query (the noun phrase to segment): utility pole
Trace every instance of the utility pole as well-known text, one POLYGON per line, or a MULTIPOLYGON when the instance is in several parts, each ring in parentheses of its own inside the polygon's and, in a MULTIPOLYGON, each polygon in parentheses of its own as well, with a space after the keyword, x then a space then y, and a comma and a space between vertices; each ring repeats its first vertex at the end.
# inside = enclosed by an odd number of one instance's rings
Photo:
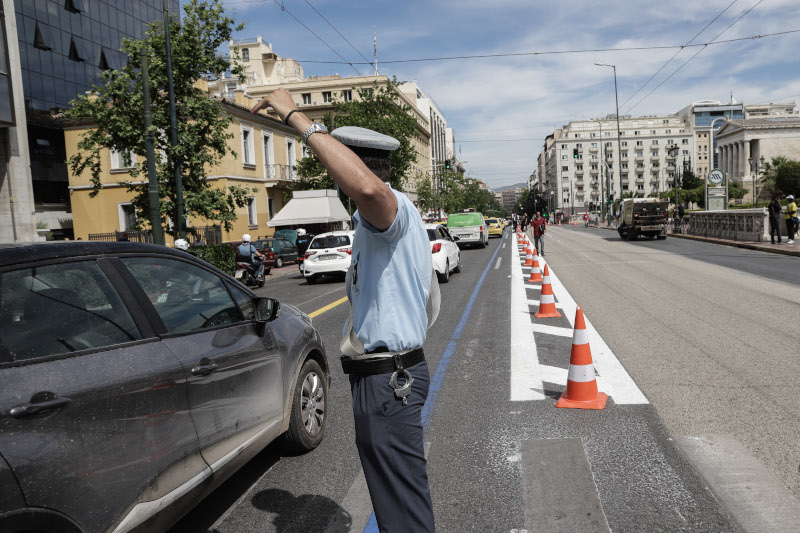
POLYGON ((152 118, 149 75, 148 65, 149 61, 148 50, 143 46, 140 51, 143 93, 143 106, 148 180, 149 184, 149 213, 152 236, 155 244, 165 245, 162 231, 160 201, 155 159, 154 138, 152 131, 152 118))
POLYGON ((175 185, 177 218, 175 227, 177 235, 181 238, 186 238, 185 215, 184 200, 180 159, 176 153, 179 144, 176 111, 175 95, 172 64, 170 37, 170 15, 168 5, 168 0, 162 0, 165 38, 166 68, 167 68, 171 139, 175 185))

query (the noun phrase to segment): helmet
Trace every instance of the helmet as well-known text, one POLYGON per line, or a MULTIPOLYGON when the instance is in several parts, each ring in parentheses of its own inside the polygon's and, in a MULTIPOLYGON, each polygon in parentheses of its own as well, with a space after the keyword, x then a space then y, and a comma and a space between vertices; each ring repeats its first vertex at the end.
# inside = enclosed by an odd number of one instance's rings
POLYGON ((248 242, 248 243, 252 241, 250 234, 244 234, 242 237, 242 241, 244 242, 248 242))
POLYGON ((297 229, 296 232, 298 236, 302 236, 306 235, 306 230, 301 228, 299 229, 297 229))
POLYGON ((188 250, 189 246, 188 242, 184 239, 177 239, 174 243, 174 248, 179 250, 186 251, 188 250))

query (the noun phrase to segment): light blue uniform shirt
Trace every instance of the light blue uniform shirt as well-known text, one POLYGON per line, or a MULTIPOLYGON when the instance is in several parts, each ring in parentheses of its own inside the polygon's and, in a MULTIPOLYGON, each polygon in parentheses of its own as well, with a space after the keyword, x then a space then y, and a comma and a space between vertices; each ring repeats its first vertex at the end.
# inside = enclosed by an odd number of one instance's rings
POLYGON ((422 347, 425 340, 428 322, 426 306, 430 289, 432 266, 431 244, 421 218, 413 204, 406 196, 392 189, 397 199, 397 214, 390 228, 383 232, 376 229, 360 216, 358 212, 354 213, 355 231, 352 252, 352 282, 348 295, 353 309, 353 330, 368 352, 384 346, 390 351, 412 350, 422 347))

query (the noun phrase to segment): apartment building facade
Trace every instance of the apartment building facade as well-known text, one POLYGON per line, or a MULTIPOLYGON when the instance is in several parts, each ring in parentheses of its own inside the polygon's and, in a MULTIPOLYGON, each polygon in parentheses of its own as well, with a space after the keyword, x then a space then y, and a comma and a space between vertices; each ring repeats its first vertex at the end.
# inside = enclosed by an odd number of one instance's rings
POLYGON ((645 197, 657 194, 673 186, 674 177, 682 171, 683 166, 690 164, 695 142, 691 127, 685 118, 676 115, 662 116, 620 117, 620 137, 617 137, 617 118, 611 115, 601 119, 573 121, 554 132, 552 142, 545 152, 546 186, 554 198, 555 209, 570 213, 582 213, 599 208, 601 200, 611 194, 619 198, 630 192, 634 197, 645 197), (677 156, 668 153, 669 146, 677 146, 677 156))
MULTIPOLYGON (((344 77, 337 74, 326 76, 304 76, 302 65, 294 60, 282 58, 274 52, 270 43, 265 43, 261 37, 255 39, 229 42, 229 50, 232 60, 245 66, 246 82, 240 83, 231 77, 209 82, 208 87, 210 94, 230 101, 238 91, 248 97, 259 99, 281 86, 291 93, 297 106, 313 121, 321 122, 326 114, 334 112, 335 101, 346 102, 360 99, 360 91, 371 91, 378 87, 386 87, 390 80, 384 75, 344 77)), ((418 106, 418 101, 432 101, 424 97, 418 100, 416 88, 398 88, 395 92, 398 102, 407 105, 416 122, 416 132, 411 142, 418 158, 406 177, 405 192, 412 200, 416 200, 416 177, 432 170, 434 162, 433 156, 444 154, 446 121, 436 105, 421 110, 418 106)))
MULTIPOLYGON (((301 156, 301 147, 294 130, 274 118, 250 113, 250 109, 256 102, 239 93, 236 102, 220 102, 220 110, 233 119, 228 131, 232 136, 229 146, 238 154, 235 158, 230 151, 216 166, 207 169, 206 178, 214 188, 224 189, 230 185, 236 185, 250 190, 247 206, 235 208, 237 216, 230 231, 222 230, 222 241, 240 240, 242 234, 249 233, 255 237, 272 235, 275 231, 266 224, 284 205, 284 193, 297 176, 292 167, 301 156)), ((100 153, 101 163, 101 190, 95 198, 90 197, 93 188, 89 171, 81 175, 69 172, 69 183, 74 221, 74 235, 88 241, 91 235, 133 230, 136 226, 137 215, 131 202, 132 194, 127 191, 126 183, 131 181, 130 170, 132 165, 141 166, 143 161, 135 156, 128 161, 118 153, 103 148, 100 153)), ((65 133, 67 158, 77 153, 80 137, 94 125, 85 121, 75 121, 66 124, 65 133)), ((187 227, 204 227, 215 223, 196 217, 188 217, 187 227)))

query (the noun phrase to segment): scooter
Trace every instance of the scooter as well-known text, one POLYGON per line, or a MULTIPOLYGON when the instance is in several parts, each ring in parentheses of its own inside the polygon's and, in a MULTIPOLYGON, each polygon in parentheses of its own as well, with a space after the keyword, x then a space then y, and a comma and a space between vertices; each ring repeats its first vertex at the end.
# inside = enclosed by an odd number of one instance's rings
POLYGON ((265 285, 265 280, 258 281, 256 274, 256 266, 254 263, 242 262, 237 262, 234 274, 235 279, 243 283, 249 287, 256 287, 261 288, 265 285))

